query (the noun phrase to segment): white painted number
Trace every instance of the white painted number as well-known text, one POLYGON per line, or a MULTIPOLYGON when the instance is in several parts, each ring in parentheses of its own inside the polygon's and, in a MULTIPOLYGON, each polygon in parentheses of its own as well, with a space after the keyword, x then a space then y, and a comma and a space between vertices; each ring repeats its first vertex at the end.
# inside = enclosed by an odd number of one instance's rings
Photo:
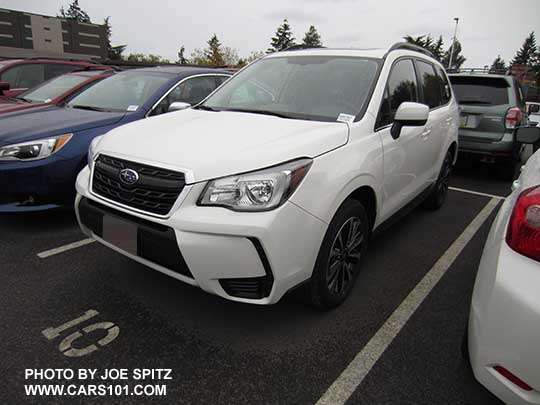
MULTIPOLYGON (((110 343, 118 337, 120 330, 118 326, 111 322, 99 322, 86 326, 80 331, 76 331, 65 337, 60 343, 58 348, 65 356, 72 357, 78 357, 87 355, 110 343), (106 336, 97 341, 96 344, 91 344, 82 348, 75 348, 73 343, 84 335, 97 330, 102 330, 107 331, 106 336)), ((48 340, 52 340, 58 337, 64 332, 98 315, 99 312, 91 309, 87 311, 81 316, 65 323, 55 328, 51 327, 45 329, 41 332, 48 340)))

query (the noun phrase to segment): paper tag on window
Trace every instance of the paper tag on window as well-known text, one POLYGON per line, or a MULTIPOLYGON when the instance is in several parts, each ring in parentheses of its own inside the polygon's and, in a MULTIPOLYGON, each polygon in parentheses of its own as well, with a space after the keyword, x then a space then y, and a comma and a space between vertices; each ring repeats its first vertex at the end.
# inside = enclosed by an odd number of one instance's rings
POLYGON ((347 114, 341 113, 340 113, 337 119, 338 122, 341 122, 351 124, 354 122, 355 116, 347 114))
POLYGON ((130 112, 132 112, 137 111, 138 107, 138 105, 130 105, 127 107, 127 111, 130 112))

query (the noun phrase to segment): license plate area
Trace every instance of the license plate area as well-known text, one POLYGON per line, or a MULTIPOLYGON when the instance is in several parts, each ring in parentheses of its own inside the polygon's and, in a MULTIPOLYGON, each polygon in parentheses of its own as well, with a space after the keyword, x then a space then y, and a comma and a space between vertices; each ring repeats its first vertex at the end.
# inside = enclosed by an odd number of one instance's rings
POLYGON ((115 246, 133 255, 137 255, 137 238, 138 228, 136 224, 129 222, 117 217, 105 214, 103 217, 103 239, 115 246))

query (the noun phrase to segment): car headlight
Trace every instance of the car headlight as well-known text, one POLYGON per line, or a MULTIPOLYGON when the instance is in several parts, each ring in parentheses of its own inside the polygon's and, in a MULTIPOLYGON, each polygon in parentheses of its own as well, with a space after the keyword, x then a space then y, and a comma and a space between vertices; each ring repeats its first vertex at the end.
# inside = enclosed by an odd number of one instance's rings
POLYGON ((71 139, 73 134, 72 133, 54 137, 5 146, 0 148, 0 161, 16 160, 25 161, 37 160, 45 158, 59 151, 71 139))
POLYGON ((273 209, 281 205, 297 188, 307 173, 312 163, 312 159, 305 158, 262 170, 213 180, 208 183, 199 200, 199 205, 206 206, 221 206, 236 211, 264 211, 273 209))
POLYGON ((103 135, 94 138, 91 142, 88 150, 87 159, 88 164, 91 170, 96 154, 97 145, 103 136, 103 135))

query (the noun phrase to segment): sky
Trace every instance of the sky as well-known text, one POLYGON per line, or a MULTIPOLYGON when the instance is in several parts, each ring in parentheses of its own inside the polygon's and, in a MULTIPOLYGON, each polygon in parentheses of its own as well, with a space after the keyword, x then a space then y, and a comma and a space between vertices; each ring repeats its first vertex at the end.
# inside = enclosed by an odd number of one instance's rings
MULTIPOLYGON (((264 1, 258 0, 198 1, 132 0, 79 0, 80 5, 95 23, 101 23, 105 17, 110 16, 113 32, 112 45, 128 44, 126 53, 151 53, 160 55, 172 61, 177 59, 177 52, 181 45, 185 45, 187 57, 196 48, 204 48, 208 39, 215 33, 223 45, 237 49, 240 56, 247 56, 253 51, 265 51, 269 46, 271 38, 284 18, 288 19, 296 39, 300 42, 310 25, 315 25, 326 47, 386 48, 406 35, 442 35, 447 48, 451 43, 454 27, 454 17, 459 17, 457 37, 462 43, 464 56, 468 59, 463 67, 482 67, 492 62, 499 53, 506 62, 512 58, 530 32, 536 31, 540 46, 540 0, 522 0, 514 3, 501 0, 324 0, 280 0, 264 1)), ((0 7, 55 16, 62 5, 67 8, 71 0, 0 0, 0 7)))

